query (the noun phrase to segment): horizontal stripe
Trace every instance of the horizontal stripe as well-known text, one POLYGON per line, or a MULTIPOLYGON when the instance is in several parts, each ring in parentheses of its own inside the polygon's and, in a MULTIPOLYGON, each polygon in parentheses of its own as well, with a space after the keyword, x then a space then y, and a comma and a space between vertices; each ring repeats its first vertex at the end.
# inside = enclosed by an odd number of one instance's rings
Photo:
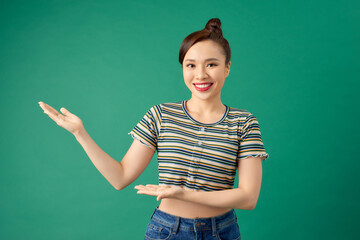
POLYGON ((238 161, 248 157, 254 157, 258 156, 265 157, 264 160, 268 158, 269 154, 265 151, 261 136, 259 124, 255 116, 246 110, 234 108, 226 106, 226 111, 220 120, 212 124, 204 124, 191 117, 187 111, 183 100, 178 102, 159 104, 151 107, 140 121, 132 130, 129 134, 139 141, 157 151, 159 178, 159 184, 181 186, 191 189, 196 189, 204 191, 212 191, 233 188, 238 162, 238 161))

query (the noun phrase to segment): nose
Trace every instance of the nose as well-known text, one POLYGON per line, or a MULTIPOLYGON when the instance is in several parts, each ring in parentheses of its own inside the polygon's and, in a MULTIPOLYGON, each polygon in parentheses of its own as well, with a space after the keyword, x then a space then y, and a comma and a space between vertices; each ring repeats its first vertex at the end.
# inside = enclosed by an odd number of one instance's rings
POLYGON ((203 66, 201 66, 197 68, 196 77, 198 79, 202 79, 207 77, 206 68, 205 70, 203 66))

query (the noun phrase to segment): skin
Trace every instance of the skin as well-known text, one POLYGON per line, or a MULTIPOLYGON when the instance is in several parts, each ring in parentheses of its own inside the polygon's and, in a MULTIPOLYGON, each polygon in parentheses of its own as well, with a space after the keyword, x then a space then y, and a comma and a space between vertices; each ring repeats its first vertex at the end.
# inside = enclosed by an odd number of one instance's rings
POLYGON ((60 110, 62 114, 61 114, 55 109, 49 105, 41 101, 40 100, 39 105, 39 106, 43 109, 45 114, 46 114, 60 126, 74 135, 80 132, 83 127, 83 123, 81 119, 75 115, 71 113, 65 108, 61 108, 60 110))
MULTIPOLYGON (((240 161, 238 165, 239 177, 239 188, 208 192, 200 191, 189 191, 188 189, 176 186, 166 186, 150 184, 134 186, 138 194, 144 194, 152 196, 156 196, 158 201, 162 199, 159 209, 174 215, 190 218, 203 217, 210 217, 224 214, 233 208, 250 210, 254 209, 260 192, 262 173, 262 158, 258 157, 249 157, 240 161)), ((189 49, 184 58, 183 69, 184 82, 192 94, 191 100, 186 101, 186 107, 191 116, 198 121, 205 123, 214 123, 221 119, 227 108, 221 103, 221 90, 224 85, 226 77, 229 75, 231 62, 225 65, 225 56, 220 45, 211 40, 205 40, 195 44, 189 49), (206 82, 213 82, 212 87, 207 91, 203 92, 196 90, 194 83, 204 83, 206 82), (216 58, 217 60, 208 61, 209 58, 216 58)))
POLYGON ((212 40, 206 40, 194 44, 188 51, 184 57, 183 66, 183 75, 185 84, 191 92, 192 96, 190 100, 186 102, 187 111, 197 120, 204 123, 211 123, 215 122, 221 118, 227 108, 221 103, 221 90, 225 82, 226 77, 228 77, 230 70, 231 61, 225 66, 225 55, 223 54, 222 47, 212 40), (205 82, 212 82, 213 84, 208 91, 203 92, 197 91, 193 83, 203 83, 205 82), (208 61, 209 58, 215 58, 219 60, 208 61))
MULTIPOLYGON (((191 116, 198 121, 205 123, 214 123, 221 119, 225 112, 226 108, 221 101, 221 90, 224 85, 226 77, 228 77, 230 70, 231 61, 225 66, 225 56, 220 45, 211 40, 204 40, 193 45, 185 54, 182 66, 184 81, 186 85, 193 95, 190 100, 186 101, 186 107, 191 116), (213 84, 210 89, 204 92, 198 91, 193 84, 198 83, 206 83, 211 82, 213 84)), ((161 186, 150 184, 145 185, 136 185, 134 188, 140 190, 136 193, 157 196, 157 201, 164 198, 175 198, 186 190, 179 187, 173 186, 161 186)))
MULTIPOLYGON (((138 194, 154 196, 161 201, 159 209, 171 214, 187 218, 201 218, 217 216, 225 213, 232 209, 243 209, 250 210, 254 209, 260 192, 262 173, 262 157, 249 157, 238 161, 239 188, 217 191, 190 191, 183 187, 148 184, 134 186, 138 194)), ((221 90, 230 71, 231 61, 225 66, 225 57, 220 45, 210 40, 206 40, 197 43, 190 48, 184 57, 183 70, 184 81, 192 94, 191 99, 186 102, 186 108, 193 118, 204 123, 214 123, 221 119, 226 108, 221 101, 221 90), (212 82, 212 86, 207 92, 201 92, 195 89, 193 83, 203 83, 212 82), (215 58, 218 60, 205 61, 209 58, 215 58)), ((121 191, 138 178, 148 165, 155 151, 136 140, 134 140, 128 151, 120 162, 116 161, 107 154, 94 142, 86 131, 81 119, 63 107, 60 112, 43 102, 39 102, 39 105, 49 117, 58 125, 73 134, 81 145, 95 166, 114 188, 121 191)))

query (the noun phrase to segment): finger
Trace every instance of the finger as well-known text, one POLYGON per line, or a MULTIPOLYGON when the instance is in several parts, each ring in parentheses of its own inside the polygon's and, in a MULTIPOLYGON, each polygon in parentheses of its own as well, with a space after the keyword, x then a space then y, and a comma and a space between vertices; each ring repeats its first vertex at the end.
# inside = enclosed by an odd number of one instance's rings
POLYGON ((138 185, 134 187, 136 188, 137 187, 142 188, 146 188, 153 189, 158 188, 158 185, 148 184, 147 185, 143 186, 145 185, 138 185))
POLYGON ((45 114, 46 114, 59 125, 59 124, 63 119, 64 121, 64 116, 57 111, 55 109, 48 105, 44 103, 43 108, 45 114))
POLYGON ((65 108, 63 106, 60 110, 65 116, 69 116, 73 114, 65 108))
POLYGON ((161 190, 157 187, 149 187, 147 186, 143 189, 149 191, 150 191, 155 193, 160 191, 161 190))
POLYGON ((48 111, 47 112, 54 115, 58 117, 60 115, 62 116, 58 111, 49 105, 44 103, 43 104, 44 111, 48 111))
POLYGON ((153 196, 158 196, 158 194, 152 191, 140 190, 136 193, 139 194, 143 194, 153 196))
POLYGON ((154 189, 144 186, 140 185, 142 186, 136 186, 135 189, 142 191, 156 191, 156 189, 154 189))
POLYGON ((160 185, 150 184, 146 184, 146 186, 158 186, 160 185))
POLYGON ((41 108, 43 109, 44 108, 44 104, 46 103, 39 101, 38 103, 41 108))
POLYGON ((64 116, 60 115, 62 114, 57 115, 51 114, 53 113, 45 112, 49 117, 53 120, 60 126, 63 120, 64 120, 64 116))
POLYGON ((49 117, 57 123, 58 123, 58 119, 53 116, 54 115, 47 113, 49 112, 45 112, 49 117))
POLYGON ((49 111, 53 108, 51 106, 43 102, 41 102, 39 103, 40 107, 44 110, 48 110, 49 111))
POLYGON ((47 111, 48 111, 47 108, 44 103, 40 102, 42 103, 39 103, 40 108, 41 107, 44 112, 47 111))

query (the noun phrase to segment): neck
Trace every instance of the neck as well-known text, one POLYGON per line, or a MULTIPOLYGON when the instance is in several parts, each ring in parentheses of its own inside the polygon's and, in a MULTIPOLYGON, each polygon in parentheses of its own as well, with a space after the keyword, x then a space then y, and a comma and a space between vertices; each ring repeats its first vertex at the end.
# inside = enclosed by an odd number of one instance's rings
POLYGON ((193 95, 190 100, 186 101, 186 106, 189 112, 193 112, 198 114, 201 115, 205 115, 217 113, 222 113, 224 112, 226 108, 222 103, 220 97, 216 99, 210 99, 202 100, 204 99, 195 98, 193 95))

